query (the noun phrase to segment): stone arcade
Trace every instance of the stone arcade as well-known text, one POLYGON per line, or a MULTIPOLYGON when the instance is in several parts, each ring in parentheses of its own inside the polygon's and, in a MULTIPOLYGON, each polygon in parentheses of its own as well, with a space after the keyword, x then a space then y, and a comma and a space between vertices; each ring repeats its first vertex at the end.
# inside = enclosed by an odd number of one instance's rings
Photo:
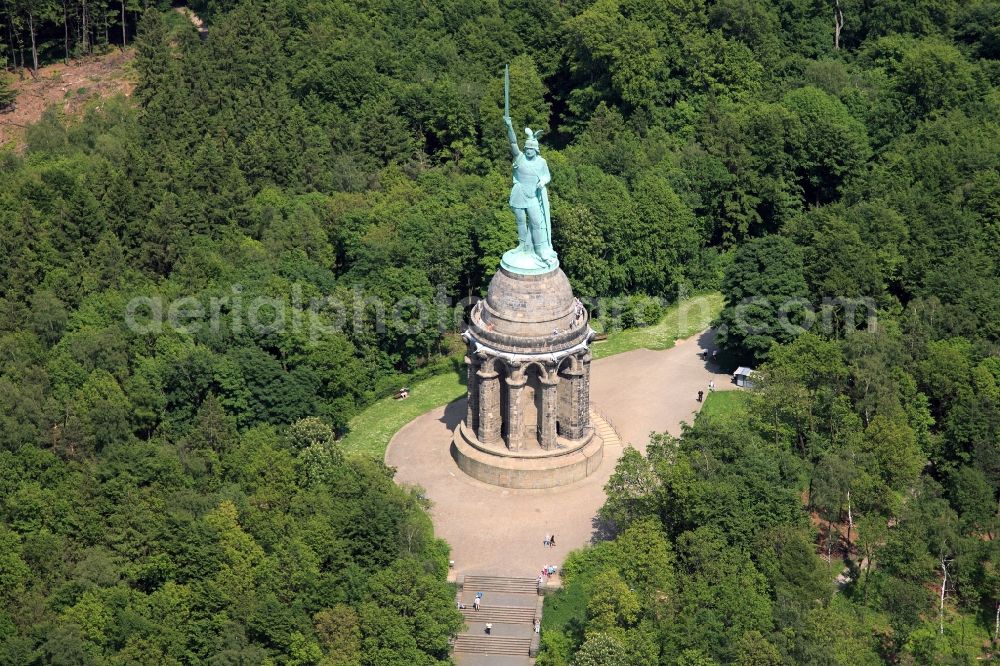
POLYGON ((515 488, 545 488, 571 483, 590 475, 601 463, 603 442, 594 433, 589 414, 590 339, 594 336, 587 311, 573 295, 568 279, 558 267, 543 274, 523 275, 501 267, 490 283, 487 298, 473 306, 464 336, 468 346, 467 414, 455 431, 451 453, 462 470, 479 480, 496 485, 515 488))

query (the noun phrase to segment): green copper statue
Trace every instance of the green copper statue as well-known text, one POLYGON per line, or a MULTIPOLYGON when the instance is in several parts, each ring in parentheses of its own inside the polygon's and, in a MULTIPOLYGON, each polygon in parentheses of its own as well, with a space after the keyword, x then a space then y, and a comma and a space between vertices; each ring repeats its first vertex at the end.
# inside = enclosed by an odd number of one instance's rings
POLYGON ((542 131, 533 132, 529 127, 525 129, 527 137, 523 153, 519 148, 509 109, 509 69, 505 69, 505 106, 504 119, 513 159, 513 184, 508 202, 516 217, 519 245, 503 254, 501 265, 508 271, 523 274, 538 274, 548 272, 558 267, 558 259, 551 242, 551 221, 547 187, 551 177, 546 161, 540 156, 538 139, 542 131))

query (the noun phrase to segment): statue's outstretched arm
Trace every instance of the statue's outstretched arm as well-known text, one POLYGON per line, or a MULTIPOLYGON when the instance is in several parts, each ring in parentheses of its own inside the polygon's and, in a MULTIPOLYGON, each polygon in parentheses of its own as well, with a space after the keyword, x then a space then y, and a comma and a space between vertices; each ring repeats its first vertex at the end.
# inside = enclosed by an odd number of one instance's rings
POLYGON ((508 138, 511 150, 512 156, 516 159, 520 153, 520 150, 518 146, 516 134, 512 125, 512 120, 510 116, 504 116, 504 122, 506 126, 508 138))

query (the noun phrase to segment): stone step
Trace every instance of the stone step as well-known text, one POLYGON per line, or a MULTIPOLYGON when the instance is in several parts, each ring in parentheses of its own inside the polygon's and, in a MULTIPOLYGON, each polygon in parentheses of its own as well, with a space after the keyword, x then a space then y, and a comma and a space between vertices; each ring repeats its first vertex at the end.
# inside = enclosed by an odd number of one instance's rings
POLYGON ((471 653, 518 656, 528 656, 531 643, 531 638, 462 634, 456 637, 453 648, 454 653, 471 653))
POLYGON ((610 428, 600 428, 595 431, 597 435, 601 438, 606 445, 620 444, 621 440, 617 432, 614 429, 610 428))
POLYGON ((535 579, 523 578, 481 576, 466 576, 464 583, 464 591, 473 593, 483 591, 529 594, 537 594, 537 584, 535 579))
POLYGON ((590 414, 592 425, 597 436, 601 438, 605 446, 623 445, 623 441, 617 431, 611 423, 597 412, 595 410, 591 410, 590 414))
POLYGON ((462 611, 467 621, 513 624, 533 624, 535 613, 535 608, 502 606, 481 606, 480 610, 476 611, 469 606, 462 611))

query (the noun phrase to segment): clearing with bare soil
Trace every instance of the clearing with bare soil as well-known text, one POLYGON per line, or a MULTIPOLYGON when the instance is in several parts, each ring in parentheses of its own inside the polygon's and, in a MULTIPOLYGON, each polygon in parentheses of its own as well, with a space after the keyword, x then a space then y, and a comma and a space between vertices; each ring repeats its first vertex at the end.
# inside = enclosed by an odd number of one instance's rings
POLYGON ((15 80, 11 86, 19 93, 15 105, 12 109, 0 114, 0 147, 13 143, 18 153, 24 150, 24 133, 26 128, 39 120, 46 108, 55 104, 67 115, 79 115, 89 101, 121 95, 130 96, 134 86, 130 64, 134 57, 134 48, 123 51, 117 50, 107 54, 72 60, 69 64, 57 63, 40 68, 36 77, 31 77, 26 71, 24 80, 15 80))

